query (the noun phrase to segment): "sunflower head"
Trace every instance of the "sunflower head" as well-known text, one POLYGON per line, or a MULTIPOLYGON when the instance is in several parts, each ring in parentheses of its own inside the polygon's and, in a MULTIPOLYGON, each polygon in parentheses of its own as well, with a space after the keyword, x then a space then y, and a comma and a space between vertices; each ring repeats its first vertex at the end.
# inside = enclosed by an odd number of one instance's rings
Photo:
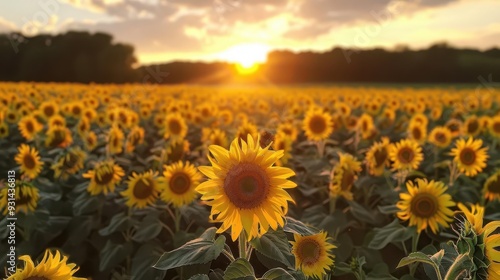
POLYGON ((288 180, 295 173, 290 169, 273 165, 283 156, 283 151, 275 151, 269 150, 269 146, 262 148, 259 143, 259 138, 255 139, 249 134, 246 142, 242 140, 240 145, 237 137, 231 144, 229 150, 213 145, 209 147, 210 154, 208 158, 213 166, 203 166, 198 168, 202 173, 209 177, 208 181, 201 183, 195 190, 202 194, 201 200, 211 206, 211 221, 223 223, 217 232, 221 233, 230 228, 232 240, 236 240, 241 233, 245 232, 248 240, 263 235, 269 228, 276 229, 284 224, 284 217, 288 210, 288 201, 294 201, 284 189, 293 188, 297 185, 288 180))
POLYGON ((46 137, 45 143, 46 147, 53 148, 59 147, 62 148, 68 147, 73 141, 70 130, 67 127, 55 125, 56 126, 50 126, 47 132, 47 139, 46 137))
POLYGON ((302 126, 308 139, 314 141, 321 141, 327 139, 333 131, 332 118, 330 114, 326 113, 320 109, 316 108, 312 108, 307 112, 302 126))
POLYGON ((328 242, 327 234, 324 231, 317 234, 306 236, 302 236, 298 234, 294 234, 294 241, 289 241, 292 245, 292 253, 295 258, 295 268, 302 271, 307 277, 311 277, 315 279, 322 279, 323 275, 333 268, 335 256, 331 252, 336 246, 328 242))
POLYGON ((440 126, 436 126, 431 132, 429 136, 429 142, 430 142, 434 145, 440 148, 446 148, 451 144, 452 138, 452 134, 450 130, 446 127, 440 126))
POLYGON ((96 164, 93 169, 83 174, 83 177, 91 180, 88 187, 87 186, 87 191, 92 195, 98 195, 103 192, 105 195, 109 192, 114 192, 116 184, 120 182, 121 179, 125 174, 123 170, 119 165, 115 164, 113 160, 107 160, 96 164))
MULTIPOLYGON (((33 213, 36 209, 40 197, 39 190, 30 183, 22 181, 17 181, 15 188, 16 197, 15 201, 16 205, 16 213, 22 212, 26 214, 33 213)), ((3 215, 7 215, 9 202, 8 188, 2 188, 0 191, 0 210, 3 209, 3 215)))
POLYGON ((497 138, 500 138, 500 115, 498 115, 491 118, 489 124, 489 130, 490 134, 497 138))
POLYGON ((44 102, 40 105, 39 110, 45 119, 49 119, 53 116, 58 114, 59 110, 59 108, 56 102, 52 101, 48 101, 44 102))
POLYGON ((60 178, 63 180, 67 180, 69 176, 75 174, 83 168, 85 159, 86 159, 86 155, 84 151, 83 151, 78 147, 70 150, 66 153, 61 156, 56 163, 51 166, 54 171, 54 178, 60 178))
POLYGON ((85 279, 72 276, 80 269, 73 263, 67 263, 68 257, 63 255, 58 251, 52 252, 47 249, 42 260, 36 265, 34 263, 29 255, 24 255, 18 258, 24 262, 24 268, 18 268, 15 273, 8 277, 7 280, 32 279, 58 279, 81 280, 85 279))
POLYGON ((355 159, 352 155, 348 154, 340 154, 339 164, 336 165, 332 171, 332 176, 329 187, 331 197, 334 198, 341 196, 348 200, 353 200, 353 195, 351 191, 352 187, 357 179, 358 174, 361 170, 361 163, 355 159))
POLYGON ((482 128, 481 124, 477 116, 475 115, 470 116, 465 122, 463 126, 463 134, 469 136, 473 137, 476 136, 481 132, 482 128))
POLYGON ((43 126, 39 123, 35 117, 31 116, 26 116, 21 118, 18 124, 18 127, 21 134, 25 139, 29 141, 33 140, 35 136, 38 132, 42 130, 43 126))
POLYGON ((122 152, 123 148, 123 142, 125 137, 123 131, 116 124, 111 127, 111 128, 108 135, 108 147, 110 154, 119 154, 122 152))
POLYGON ((367 152, 366 157, 366 161, 368 166, 368 170, 370 174, 375 176, 379 176, 383 174, 386 166, 390 165, 389 156, 389 149, 390 145, 388 137, 384 137, 381 142, 374 143, 367 152))
POLYGON ((291 158, 292 143, 292 139, 287 135, 282 132, 278 132, 276 135, 272 145, 273 150, 282 150, 284 154, 282 158, 281 159, 277 161, 277 165, 282 166, 287 164, 289 159, 291 158))
POLYGON ((4 138, 8 136, 9 134, 9 128, 8 124, 4 122, 0 122, 0 138, 4 138))
POLYGON ((128 188, 124 191, 119 193, 127 199, 126 205, 132 208, 136 208, 141 209, 154 204, 165 184, 165 178, 157 177, 157 173, 153 173, 152 171, 148 171, 140 174, 133 172, 132 176, 129 177, 128 184, 128 188))
POLYGON ((188 127, 184 119, 181 114, 177 113, 173 113, 175 114, 170 114, 166 117, 164 129, 165 129, 164 136, 165 139, 170 139, 173 141, 177 141, 181 139, 184 139, 187 134, 188 130, 188 127))
POLYGON ((392 163, 393 170, 401 170, 418 169, 419 166, 423 159, 422 149, 416 141, 411 139, 403 139, 399 142, 391 145, 389 151, 389 156, 393 164, 392 163))
POLYGON ((15 160, 21 167, 21 171, 30 178, 33 179, 37 177, 41 171, 43 166, 43 162, 41 161, 37 150, 33 147, 31 147, 25 144, 21 144, 21 145, 18 149, 18 153, 15 158, 15 160))
POLYGON ((417 179, 416 185, 410 181, 406 183, 407 191, 400 194, 400 200, 396 205, 399 210, 396 215, 403 221, 409 221, 409 226, 416 226, 418 233, 430 227, 433 233, 437 233, 440 227, 447 228, 452 220, 453 212, 450 208, 455 205, 450 195, 446 193, 447 188, 442 182, 424 179, 417 179))
POLYGON ((137 145, 142 144, 144 141, 144 133, 145 135, 144 129, 138 126, 134 126, 127 136, 125 147, 127 153, 132 153, 137 145))
POLYGON ((500 170, 499 170, 489 177, 484 184, 483 191, 483 193, 486 199, 490 201, 493 200, 500 200, 500 170))
POLYGON ((164 167, 165 169, 163 174, 165 178, 165 186, 161 194, 161 199, 168 203, 172 203, 175 207, 179 207, 189 204, 196 199, 197 194, 195 188, 201 179, 201 175, 191 163, 179 161, 164 167))
POLYGON ((457 140, 455 148, 452 149, 450 154, 454 157, 454 161, 457 165, 460 171, 467 176, 472 177, 481 172, 486 166, 486 160, 488 159, 487 148, 481 148, 483 143, 481 139, 474 140, 471 136, 467 141, 463 139, 457 140))

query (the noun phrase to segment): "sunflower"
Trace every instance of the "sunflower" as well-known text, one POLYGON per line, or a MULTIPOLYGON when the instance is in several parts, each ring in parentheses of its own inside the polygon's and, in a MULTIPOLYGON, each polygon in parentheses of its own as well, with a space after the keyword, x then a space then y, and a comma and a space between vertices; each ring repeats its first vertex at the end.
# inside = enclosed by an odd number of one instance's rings
POLYGON ((87 151, 91 151, 94 150, 98 143, 97 142, 97 137, 94 131, 90 131, 90 132, 86 134, 83 138, 84 143, 87 151))
POLYGON ((487 200, 500 200, 500 170, 488 178, 484 184, 483 191, 484 195, 487 200))
POLYGON ((446 122, 445 126, 449 129, 452 134, 452 137, 457 137, 459 136, 461 132, 462 122, 454 118, 446 122))
POLYGON ((423 123, 418 121, 410 121, 408 128, 407 135, 408 133, 408 138, 415 140, 416 142, 421 143, 425 142, 427 135, 427 131, 426 124, 423 123))
POLYGON ((417 185, 410 181, 406 183, 407 192, 400 193, 400 200, 396 205, 399 210, 397 213, 398 218, 404 221, 409 220, 409 226, 417 226, 417 231, 420 232, 430 227, 433 233, 437 233, 440 225, 445 228, 449 227, 449 223, 453 221, 453 211, 449 208, 455 206, 450 195, 446 193, 447 188, 442 182, 430 180, 430 182, 425 179, 416 179, 417 185))
POLYGON ((38 152, 34 147, 32 148, 26 144, 22 144, 18 149, 18 153, 15 158, 15 160, 20 166, 21 171, 26 175, 32 179, 36 178, 42 170, 43 163, 40 159, 38 152))
POLYGON ((190 204, 197 196, 195 189, 201 179, 201 175, 192 164, 188 162, 184 163, 181 160, 171 165, 164 166, 165 170, 163 174, 167 183, 161 194, 161 199, 166 202, 171 202, 175 207, 179 207, 190 204))
POLYGON ((87 173, 83 174, 83 178, 87 178, 91 180, 90 184, 88 185, 87 190, 91 195, 98 195, 103 192, 105 196, 109 192, 114 192, 115 187, 117 183, 119 183, 121 179, 125 174, 123 170, 119 165, 115 164, 113 160, 109 160, 100 162, 95 165, 93 170, 89 170, 87 173))
POLYGON ((236 139, 237 137, 239 143, 244 142, 244 140, 246 137, 246 136, 250 134, 253 138, 257 138, 258 132, 258 130, 256 126, 252 123, 247 121, 243 121, 243 123, 239 126, 237 131, 236 134, 236 139))
POLYGON ((206 201, 208 205, 212 206, 211 213, 211 221, 223 223, 218 232, 223 232, 231 227, 231 237, 234 242, 242 232, 246 233, 248 240, 262 235, 270 228, 277 229, 278 225, 284 226, 284 217, 288 210, 288 201, 294 201, 284 189, 296 187, 296 184, 286 179, 296 174, 291 169, 272 165, 283 156, 283 151, 272 151, 267 147, 263 148, 259 146, 260 139, 255 139, 249 134, 246 142, 242 141, 238 145, 238 137, 231 143, 229 151, 219 146, 211 145, 209 150, 213 157, 209 156, 212 166, 203 166, 198 168, 202 173, 209 177, 208 181, 202 183, 195 189, 202 194, 201 200, 206 201))
POLYGON ((31 116, 26 116, 21 118, 18 124, 18 127, 21 134, 27 141, 31 141, 40 130, 42 130, 43 126, 39 123, 35 117, 31 116))
POLYGON ((498 115, 491 118, 489 124, 489 131, 494 137, 499 138, 500 138, 500 115, 498 115))
POLYGON ((46 137, 45 143, 46 147, 53 148, 59 147, 62 148, 68 147, 73 141, 73 139, 71 135, 71 133, 67 127, 61 126, 55 125, 57 126, 50 126, 46 134, 47 134, 47 139, 46 137))
POLYGON ((60 178, 64 180, 67 180, 69 176, 75 174, 84 167, 84 162, 86 158, 86 153, 78 147, 73 148, 66 153, 61 156, 56 163, 51 166, 54 171, 54 178, 60 178))
POLYGON ((147 171, 147 172, 140 174, 133 172, 128 181, 128 189, 120 193, 123 197, 127 198, 126 205, 130 207, 135 208, 141 209, 154 204, 164 186, 165 181, 164 178, 158 178, 156 172, 154 173, 151 171, 147 171))
POLYGON ((277 165, 280 166, 286 165, 291 157, 292 145, 292 140, 289 135, 287 135, 282 132, 278 132, 276 135, 274 140, 272 144, 272 148, 276 151, 281 150, 283 151, 283 157, 276 162, 277 165))
MULTIPOLYGON (((37 206, 40 197, 38 189, 29 183, 20 181, 17 181, 15 188, 15 203, 16 207, 15 209, 16 213, 22 212, 26 214, 34 212, 37 206)), ((7 215, 9 202, 9 195, 8 188, 2 188, 0 191, 0 209, 4 209, 3 211, 3 215, 7 215)))
POLYGON ((390 164, 389 157, 389 149, 390 145, 388 137, 383 137, 381 142, 374 143, 367 152, 366 157, 366 161, 368 166, 368 170, 371 175, 378 176, 382 175, 385 171, 385 167, 390 164))
POLYGON ((483 143, 481 139, 477 139, 475 140, 471 137, 466 141, 462 139, 457 140, 455 148, 452 149, 450 155, 454 156, 454 160, 457 164, 460 171, 469 177, 474 177, 476 174, 481 172, 486 166, 486 161, 489 157, 487 153, 487 147, 481 148, 483 143))
POLYGON ((468 136, 472 136, 472 137, 476 136, 480 133, 482 129, 481 124, 477 116, 475 115, 470 116, 465 122, 463 126, 463 134, 468 136))
POLYGON ((91 126, 90 125, 90 120, 86 117, 81 117, 77 125, 77 131, 80 136, 81 137, 82 137, 87 134, 90 130, 91 126))
POLYGON ((376 133, 376 129, 374 123, 373 118, 371 115, 364 113, 359 118, 357 123, 358 129, 361 133, 361 137, 364 139, 368 139, 375 135, 376 133))
POLYGON ((329 251, 337 247, 328 242, 327 233, 321 232, 314 235, 304 236, 294 233, 294 241, 289 241, 292 245, 292 252, 295 258, 295 269, 300 269, 307 277, 311 277, 315 279, 322 279, 323 275, 329 270, 331 270, 334 264, 334 260, 335 256, 329 251))
POLYGON ((166 156, 166 159, 170 162, 176 162, 182 159, 185 155, 189 153, 190 149, 190 146, 189 141, 185 140, 178 140, 168 144, 168 146, 165 152, 166 156))
POLYGON ((20 115, 19 113, 12 109, 8 109, 6 113, 5 118, 7 122, 12 124, 17 123, 18 119, 19 119, 20 115))
POLYGON ((188 131, 188 127, 184 119, 179 113, 174 113, 176 114, 171 114, 166 117, 165 124, 165 128, 164 137, 165 139, 169 139, 173 141, 176 141, 182 139, 186 136, 188 131))
POLYGON ((9 276, 6 280, 50 279, 57 280, 82 280, 86 279, 72 276, 80 269, 73 263, 67 263, 68 257, 62 255, 58 250, 53 253, 47 249, 42 260, 36 266, 29 255, 24 255, 18 258, 24 262, 24 269, 17 268, 15 273, 9 276))
POLYGON ((392 162, 392 166, 393 170, 399 170, 418 169, 419 166, 423 159, 422 149, 417 142, 411 139, 403 139, 397 143, 392 144, 389 150, 389 156, 392 162))
POLYGON ((127 153, 132 153, 137 145, 142 144, 144 141, 144 129, 138 126, 134 126, 129 133, 126 140, 125 147, 127 153))
POLYGON ((9 134, 9 128, 7 123, 3 122, 1 122, 0 125, 0 138, 4 138, 8 136, 9 134))
POLYGON ((58 114, 59 110, 59 108, 56 102, 52 101, 45 101, 47 102, 43 102, 39 107, 39 110, 44 118, 46 119, 50 119, 53 116, 58 114))
POLYGON ((303 129, 308 139, 312 141, 320 141, 324 140, 328 138, 332 132, 332 119, 331 115, 326 113, 319 109, 310 109, 306 114, 305 118, 303 122, 303 129))
POLYGON ((452 134, 450 130, 446 127, 442 126, 436 126, 431 132, 429 136, 429 142, 430 142, 434 145, 440 148, 447 148, 451 143, 452 138, 452 134))
POLYGON ((117 126, 119 125, 114 124, 109 131, 108 138, 108 147, 110 154, 119 154, 122 152, 123 148, 123 142, 125 137, 123 131, 117 126))
POLYGON ((209 145, 215 145, 220 146, 226 148, 228 147, 228 142, 226 134, 223 130, 218 129, 214 129, 209 131, 206 141, 206 143, 209 145))
POLYGON ((282 134, 287 135, 292 142, 296 140, 298 135, 298 131, 297 129, 292 123, 288 122, 283 122, 285 123, 280 123, 277 128, 277 134, 284 133, 282 134))
POLYGON ((64 117, 60 115, 57 114, 50 117, 48 123, 49 127, 60 126, 66 126, 66 121, 64 117))
POLYGON ((471 210, 460 202, 457 207, 465 214, 465 219, 459 233, 459 239, 457 242, 458 253, 468 254, 473 263, 470 269, 473 279, 500 279, 500 221, 493 221, 483 226, 483 220, 485 211, 484 207, 477 205, 470 205, 471 210))
POLYGON ((329 187, 330 195, 332 198, 336 198, 340 196, 344 197, 347 200, 353 200, 353 195, 351 191, 353 184, 357 180, 358 174, 362 169, 361 167, 361 163, 355 159, 352 155, 348 154, 339 154, 339 164, 336 165, 332 171, 332 176, 329 187))

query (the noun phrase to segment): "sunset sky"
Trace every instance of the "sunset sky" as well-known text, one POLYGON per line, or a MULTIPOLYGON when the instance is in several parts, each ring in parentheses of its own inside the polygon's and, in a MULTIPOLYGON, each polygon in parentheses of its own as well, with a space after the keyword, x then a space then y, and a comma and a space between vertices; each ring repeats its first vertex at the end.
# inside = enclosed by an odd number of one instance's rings
POLYGON ((176 0, 17 0, 0 2, 0 32, 20 31, 29 35, 41 33, 56 33, 74 30, 102 31, 112 34, 116 41, 134 45, 139 63, 165 62, 175 60, 221 60, 242 62, 263 61, 268 51, 274 49, 309 50, 326 51, 334 46, 345 46, 362 48, 380 46, 390 48, 403 44, 413 48, 424 48, 436 42, 446 41, 455 46, 485 49, 494 46, 500 46, 500 0, 410 0, 404 1, 374 0, 176 0), (240 53, 248 53, 246 60, 240 53))

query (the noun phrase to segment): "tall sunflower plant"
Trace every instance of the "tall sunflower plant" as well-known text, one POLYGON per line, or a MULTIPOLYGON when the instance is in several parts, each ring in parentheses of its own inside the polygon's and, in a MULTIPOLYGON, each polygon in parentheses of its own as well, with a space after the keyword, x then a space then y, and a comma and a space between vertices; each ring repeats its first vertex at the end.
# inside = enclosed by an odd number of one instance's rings
POLYGON ((197 169, 209 179, 196 186, 196 191, 201 194, 201 200, 210 207, 210 222, 218 224, 218 227, 210 227, 197 238, 190 241, 176 249, 165 253, 159 258, 154 267, 160 270, 178 269, 182 279, 211 279, 219 277, 225 279, 257 279, 253 263, 259 263, 269 268, 259 279, 307 279, 308 277, 316 279, 326 279, 331 276, 334 266, 334 256, 333 251, 336 247, 326 233, 287 216, 288 204, 295 202, 286 190, 295 188, 296 184, 289 179, 296 174, 291 169, 274 165, 283 155, 283 150, 273 151, 269 146, 261 147, 259 139, 248 135, 247 141, 242 141, 237 138, 232 142, 228 150, 216 145, 210 145, 208 159, 212 166, 202 166, 197 169), (210 270, 210 263, 225 264, 225 270, 220 269, 210 270))

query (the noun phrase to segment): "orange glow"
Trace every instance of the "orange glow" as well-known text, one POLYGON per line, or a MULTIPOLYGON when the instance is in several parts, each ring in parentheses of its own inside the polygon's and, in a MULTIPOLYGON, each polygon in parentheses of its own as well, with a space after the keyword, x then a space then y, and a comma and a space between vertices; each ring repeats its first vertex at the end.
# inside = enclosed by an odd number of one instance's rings
POLYGON ((226 61, 236 63, 236 68, 238 72, 243 75, 249 74, 253 73, 257 71, 259 67, 259 63, 263 63, 266 61, 269 50, 269 46, 264 44, 256 43, 245 43, 247 44, 242 44, 231 47, 224 51, 219 54, 218 57, 226 61))

